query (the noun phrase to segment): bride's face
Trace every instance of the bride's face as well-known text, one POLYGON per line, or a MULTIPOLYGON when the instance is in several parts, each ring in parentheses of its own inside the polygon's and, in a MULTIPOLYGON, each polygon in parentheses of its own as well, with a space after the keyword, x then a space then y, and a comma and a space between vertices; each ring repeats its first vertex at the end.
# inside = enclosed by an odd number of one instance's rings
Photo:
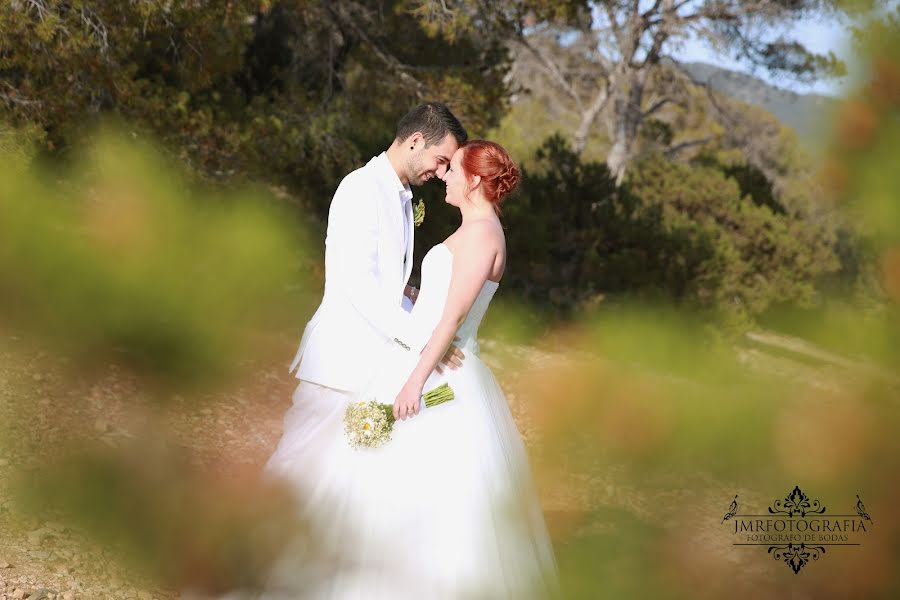
POLYGON ((464 150, 460 147, 453 155, 447 169, 442 178, 446 185, 446 195, 445 200, 447 203, 458 207, 464 203, 466 199, 466 194, 468 191, 469 179, 463 170, 461 165, 461 161, 464 150))

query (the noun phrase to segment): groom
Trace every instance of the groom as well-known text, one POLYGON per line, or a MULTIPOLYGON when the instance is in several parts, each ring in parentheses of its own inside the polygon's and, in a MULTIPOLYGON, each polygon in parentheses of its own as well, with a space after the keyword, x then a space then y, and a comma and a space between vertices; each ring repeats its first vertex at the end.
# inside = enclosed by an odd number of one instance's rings
MULTIPOLYGON (((467 138, 467 132, 445 104, 430 102, 415 107, 399 121, 394 141, 388 149, 345 177, 337 188, 330 206, 326 236, 325 287, 321 304, 307 325, 290 369, 301 382, 295 394, 304 392, 334 399, 361 390, 372 374, 380 348, 389 340, 416 354, 422 350, 431 332, 416 332, 409 329, 407 308, 418 292, 406 285, 412 268, 413 227, 411 186, 419 186, 434 177, 442 178, 455 151, 467 138)), ((451 367, 459 363, 462 354, 452 346, 443 361, 451 367)))

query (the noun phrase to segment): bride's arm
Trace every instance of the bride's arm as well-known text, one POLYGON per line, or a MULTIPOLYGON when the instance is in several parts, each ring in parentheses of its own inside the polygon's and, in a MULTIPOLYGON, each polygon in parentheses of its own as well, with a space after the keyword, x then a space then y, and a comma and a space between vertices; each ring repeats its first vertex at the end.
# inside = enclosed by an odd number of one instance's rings
POLYGON ((394 402, 394 418, 406 417, 408 413, 400 409, 406 407, 411 408, 411 414, 418 414, 421 394, 424 384, 447 350, 489 276, 498 252, 495 241, 496 231, 493 225, 476 223, 457 233, 457 242, 454 254, 452 272, 447 298, 442 316, 421 353, 418 362, 394 402))

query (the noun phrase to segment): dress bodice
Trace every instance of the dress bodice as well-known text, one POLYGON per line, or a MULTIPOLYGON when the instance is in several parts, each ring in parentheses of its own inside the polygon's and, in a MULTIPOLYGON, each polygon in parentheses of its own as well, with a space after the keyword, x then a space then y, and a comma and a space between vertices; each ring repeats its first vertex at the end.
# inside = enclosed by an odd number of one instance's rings
MULTIPOLYGON (((423 260, 421 270, 421 287, 419 295, 411 313, 417 327, 421 327, 430 333, 440 321, 447 299, 452 271, 454 255, 443 242, 429 249, 423 260)), ((496 290, 500 284, 489 280, 484 283, 465 320, 458 330, 456 335, 461 339, 456 343, 462 350, 480 354, 477 339, 478 329, 496 290)))

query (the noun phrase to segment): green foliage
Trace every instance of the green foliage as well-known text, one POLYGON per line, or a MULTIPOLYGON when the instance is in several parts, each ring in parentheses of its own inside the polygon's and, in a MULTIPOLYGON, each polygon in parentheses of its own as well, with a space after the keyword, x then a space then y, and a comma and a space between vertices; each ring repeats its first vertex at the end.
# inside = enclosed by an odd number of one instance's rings
POLYGON ((535 171, 526 168, 522 190, 504 205, 507 240, 512 252, 505 281, 523 297, 565 314, 580 306, 590 306, 607 295, 655 300, 669 299, 687 306, 721 313, 731 319, 753 319, 781 302, 807 306, 818 300, 817 284, 822 276, 838 269, 833 242, 824 227, 816 228, 798 216, 772 210, 768 203, 777 203, 769 183, 758 171, 746 166, 691 166, 672 163, 658 156, 639 162, 625 186, 617 191, 607 169, 602 163, 582 163, 560 136, 550 138, 537 153, 535 171))
POLYGON ((204 177, 215 180, 250 177, 291 185, 312 201, 312 209, 323 218, 336 181, 389 139, 398 118, 423 97, 437 97, 449 103, 471 128, 485 128, 495 122, 505 106, 505 51, 498 41, 471 33, 450 41, 432 37, 396 2, 396 10, 373 2, 310 3, 291 0, 269 4, 252 0, 176 3, 160 0, 124 3, 114 0, 80 3, 40 0, 5 3, 0 9, 0 120, 16 126, 38 127, 47 137, 40 140, 44 153, 54 157, 79 155, 78 141, 103 115, 118 114, 136 134, 161 139, 173 156, 204 177))
POLYGON ((123 140, 123 136, 106 135, 90 146, 90 152, 78 162, 79 181, 44 178, 37 171, 5 172, 0 177, 0 315, 0 322, 7 327, 30 329, 53 346, 73 350, 86 365, 108 359, 123 363, 155 382, 181 386, 209 382, 232 370, 231 364, 253 348, 262 355, 270 351, 252 342, 255 329, 291 320, 287 306, 301 299, 285 293, 287 283, 302 284, 305 274, 288 270, 292 259, 303 246, 302 230, 288 231, 284 217, 262 194, 241 189, 226 195, 190 188, 171 165, 158 159, 154 153, 123 140))
POLYGON ((8 167, 16 165, 23 170, 34 159, 36 147, 40 145, 44 133, 41 128, 33 125, 27 127, 15 128, 0 122, 0 156, 4 156, 9 162, 8 167))
POLYGON ((768 205, 757 203, 752 193, 742 195, 741 182, 747 185, 748 179, 738 180, 728 177, 729 171, 744 174, 743 170, 731 168, 724 172, 708 167, 673 164, 660 159, 650 159, 637 164, 628 182, 631 192, 640 196, 647 207, 660 207, 668 230, 681 232, 710 242, 712 251, 697 274, 696 299, 737 316, 758 316, 775 304, 786 303, 808 306, 818 300, 816 283, 821 276, 837 269, 837 262, 827 230, 796 217, 772 211, 768 205))
MULTIPOLYGON (((879 528, 879 508, 896 504, 898 463, 897 365, 900 360, 900 222, 896 199, 900 77, 899 20, 893 15, 867 30, 870 80, 841 111, 824 179, 841 207, 856 219, 853 228, 835 228, 805 203, 811 199, 772 176, 791 162, 764 165, 719 146, 713 160, 682 164, 652 154, 638 163, 618 190, 603 163, 578 158, 559 137, 545 141, 528 164, 521 190, 504 205, 510 256, 501 300, 511 305, 495 332, 522 327, 520 297, 562 314, 606 298, 674 299, 676 310, 634 310, 625 302, 565 331, 561 353, 547 357, 554 338, 538 339, 533 349, 509 348, 518 371, 504 374, 520 391, 510 402, 536 424, 531 444, 546 507, 568 598, 596 598, 598 588, 629 598, 760 597, 758 566, 767 560, 774 576, 769 590, 789 588, 806 597, 897 596, 896 544, 875 547, 880 571, 844 567, 836 554, 801 579, 762 556, 721 552, 728 539, 707 510, 732 499, 772 498, 797 479, 837 511, 852 510, 854 493, 861 493, 879 528), (729 344, 711 343, 707 316, 713 311, 741 319, 818 301, 821 278, 831 273, 856 279, 867 256, 874 256, 885 302, 865 315, 851 306, 829 306, 825 315, 808 313, 798 329, 840 356, 815 367, 790 359, 760 366, 729 344), (686 315, 695 306, 706 310, 697 319, 686 315)), ((167 76, 150 63, 166 56, 164 35, 197 41, 215 39, 164 22, 193 9, 184 2, 172 13, 163 2, 117 3, 103 18, 140 16, 160 39, 146 40, 134 23, 130 34, 149 46, 143 71, 120 70, 97 61, 96 97, 84 91, 92 59, 130 53, 85 33, 64 3, 39 1, 4 3, 0 87, 5 118, 0 144, 9 151, 0 180, 0 321, 48 353, 74 355, 73 378, 86 379, 113 359, 145 375, 138 394, 118 399, 136 406, 148 393, 160 401, 189 386, 230 401, 247 390, 225 386, 245 357, 281 362, 319 296, 319 282, 302 266, 321 257, 294 237, 301 228, 265 194, 191 186, 175 162, 133 147, 133 132, 154 132, 166 138, 170 154, 214 175, 218 166, 291 178, 295 185, 308 184, 321 209, 348 163, 381 149, 410 94, 392 106, 392 83, 364 42, 336 43, 333 62, 317 63, 309 52, 326 52, 329 27, 313 21, 313 3, 283 3, 310 20, 284 23, 272 12, 258 14, 273 30, 254 33, 254 50, 233 55, 227 40, 209 67, 223 76, 204 80, 194 58, 182 56, 167 76), (129 118, 128 135, 75 146, 75 132, 105 111, 129 118), (73 170, 42 173, 29 145, 72 155, 73 170), (105 105, 107 95, 129 89, 130 81, 141 97, 105 105), (42 19, 18 10, 27 5, 60 9, 42 19), (257 335, 270 330, 294 332, 272 346, 257 335), (17 25, 30 53, 9 53, 17 25), (71 66, 73 94, 65 94, 66 70, 71 66), (288 155, 303 144, 305 164, 288 155), (298 51, 287 61, 282 48, 298 51)), ((21 471, 11 487, 21 503, 4 503, 5 513, 64 509, 64 521, 98 534, 108 558, 129 554, 169 585, 193 583, 219 593, 232 586, 257 587, 286 534, 295 530, 296 498, 279 497, 244 479, 229 485, 187 466, 189 458, 169 449, 163 401, 127 416, 143 423, 115 441, 84 420, 62 418, 68 408, 79 414, 96 398, 63 395, 26 369, 18 381, 4 383, 5 416, 0 443, 4 469, 21 471), (44 464, 44 454, 60 453, 66 460, 44 464)), ((424 189, 430 216, 415 238, 426 247, 453 229, 459 214, 439 202, 439 184, 424 189)), ((644 150, 678 138, 697 124, 687 117, 656 127, 644 150)), ((456 70, 453 90, 474 95, 480 88, 456 70)), ((397 30, 384 26, 379 43, 403 44, 397 30)), ((240 32, 239 19, 218 18, 223 31, 240 32)), ((385 23, 408 23, 408 15, 385 11, 385 23)), ((233 434, 230 443, 260 434, 250 426, 233 434)), ((214 11, 250 5, 233 2, 207 4, 214 11)), ((296 557, 313 558, 321 551, 312 542, 296 557)), ((509 337, 533 340, 534 325, 509 337)), ((107 39, 128 41, 127 26, 107 39)))
POLYGON ((787 211, 786 207, 782 204, 776 196, 772 183, 759 168, 753 165, 744 163, 732 164, 722 164, 715 156, 708 154, 701 154, 693 160, 696 164, 710 167, 721 170, 726 177, 733 179, 738 184, 741 196, 749 196, 754 203, 761 206, 766 206, 774 213, 785 215, 787 211))
POLYGON ((684 283, 691 280, 699 249, 694 240, 665 233, 659 210, 643 210, 641 199, 624 191, 618 194, 605 164, 583 163, 560 136, 549 139, 537 153, 535 173, 525 169, 521 191, 504 205, 508 245, 512 250, 505 281, 523 297, 565 313, 582 304, 592 304, 608 293, 639 294, 652 297, 671 295, 678 298, 685 294, 684 283))
MULTIPOLYGON (((804 250, 830 244, 839 227, 803 226, 794 215, 818 222, 810 211, 809 186, 785 184, 796 150, 765 117, 748 110, 741 124, 724 129, 700 107, 705 105, 701 91, 685 88, 691 101, 671 103, 645 122, 635 149, 645 156, 695 138, 711 138, 706 169, 683 167, 699 189, 685 193, 681 167, 658 174, 666 180, 664 189, 646 185, 647 178, 637 175, 631 188, 615 193, 601 163, 610 147, 603 135, 592 136, 578 161, 558 139, 541 147, 540 141, 562 129, 571 132, 581 117, 540 90, 522 96, 507 115, 509 57, 505 38, 528 19, 570 27, 584 26, 584 2, 533 2, 490 9, 477 2, 450 3, 444 11, 434 3, 397 1, 379 10, 364 2, 307 3, 294 0, 262 4, 249 0, 174 5, 158 0, 138 3, 96 2, 89 5, 44 1, 6 4, 0 11, 0 120, 7 122, 0 143, 19 149, 19 162, 26 163, 40 147, 39 157, 53 165, 86 152, 80 141, 102 117, 116 114, 135 137, 161 139, 171 158, 187 164, 191 172, 208 181, 254 179, 285 185, 303 209, 323 221, 337 181, 390 142, 396 120, 421 97, 438 97, 450 104, 475 137, 500 125, 495 133, 527 167, 528 177, 518 198, 511 199, 507 210, 510 244, 522 261, 510 261, 510 285, 538 305, 558 313, 598 300, 605 294, 634 294, 757 315, 775 300, 811 302, 817 273, 831 270, 826 252, 804 250), (682 216, 662 196, 689 197, 693 195, 723 207, 705 222, 682 216), (746 196, 779 216, 754 210, 738 199, 746 196), (740 235, 723 225, 734 208, 740 235), (782 260, 783 269, 770 272, 770 264, 782 260), (786 271, 801 267, 793 282, 786 271), (715 196, 720 183, 727 199, 715 196)), ((453 209, 444 205, 439 183, 421 192, 434 210, 415 238, 418 255, 451 232, 458 220, 453 209)), ((842 237, 842 282, 859 271, 852 235, 842 237)))
POLYGON ((43 172, 20 157, 0 155, 5 168, 0 174, 0 324, 4 339, 23 339, 55 362, 61 380, 83 382, 114 365, 117 372, 139 384, 139 391, 121 398, 133 415, 144 414, 126 445, 101 443, 96 430, 74 417, 90 410, 91 398, 77 392, 45 391, 37 403, 29 386, 45 376, 38 366, 24 388, 8 377, 15 369, 6 363, 24 358, 4 347, 0 389, 6 408, 0 435, 0 455, 22 457, 21 469, 2 475, 17 502, 15 528, 21 515, 62 519, 92 534, 131 566, 165 581, 222 587, 257 584, 288 534, 297 528, 295 501, 288 490, 251 488, 197 473, 159 417, 185 394, 195 399, 247 376, 249 364, 282 362, 284 349, 273 332, 298 330, 320 296, 320 282, 305 266, 305 258, 318 254, 307 247, 306 225, 277 208, 271 195, 243 187, 225 193, 189 183, 184 169, 122 133, 106 132, 91 141, 71 172, 43 172), (53 424, 39 456, 27 438, 13 432, 34 423, 53 424))

